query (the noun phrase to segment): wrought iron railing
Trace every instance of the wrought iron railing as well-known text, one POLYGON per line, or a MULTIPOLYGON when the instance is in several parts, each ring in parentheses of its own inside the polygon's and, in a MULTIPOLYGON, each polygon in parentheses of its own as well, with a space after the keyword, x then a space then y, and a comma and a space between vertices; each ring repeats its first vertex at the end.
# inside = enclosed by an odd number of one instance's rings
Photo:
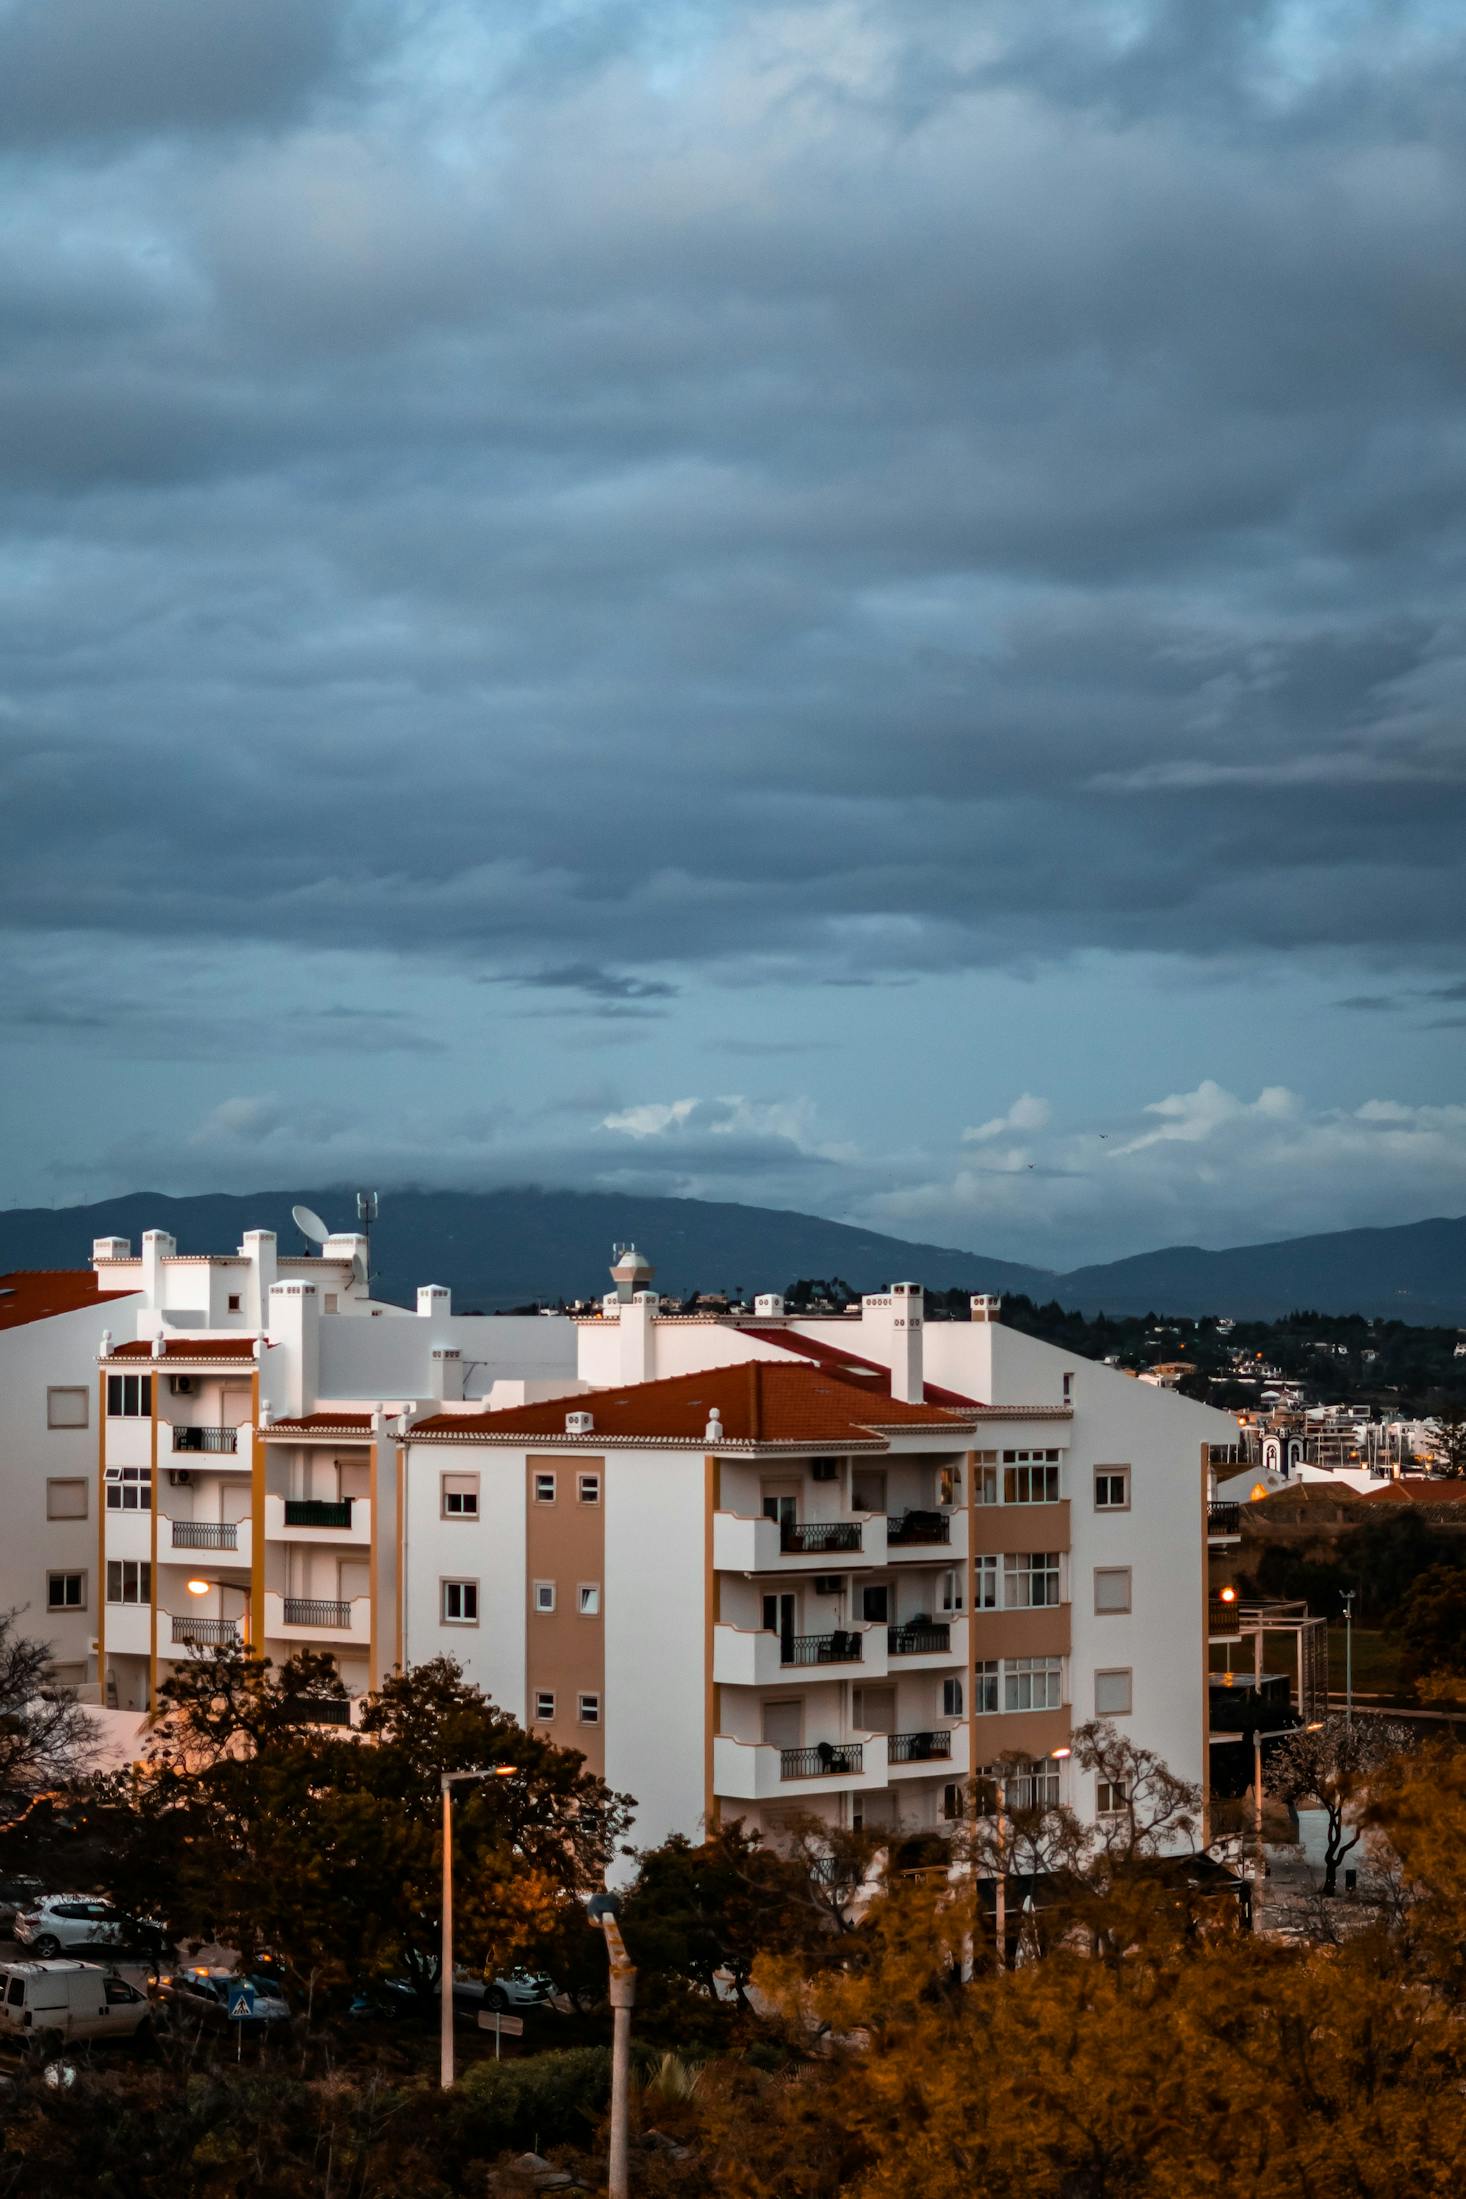
POLYGON ((783 1521, 780 1534, 781 1550, 786 1553, 820 1554, 830 1552, 853 1552, 861 1550, 861 1527, 859 1522, 803 1522, 783 1521))
POLYGON ((350 1528, 352 1520, 352 1499, 336 1501, 288 1499, 284 1499, 284 1522, 286 1526, 313 1528, 350 1528))
POLYGON ((174 1425, 172 1448, 175 1453, 235 1453, 238 1447, 238 1429, 234 1427, 187 1425, 174 1425))
POLYGON ((951 1539, 951 1517, 944 1512, 908 1510, 901 1515, 887 1518, 887 1545, 896 1546, 919 1544, 949 1544, 951 1539))
POLYGON ((844 1775, 861 1772, 863 1765, 863 1743, 822 1743, 810 1748, 781 1748, 781 1778, 796 1779, 844 1775))
POLYGON ((892 1655, 911 1655, 946 1651, 950 1648, 951 1632, 950 1624, 929 1622, 916 1625, 893 1625, 888 1628, 888 1652, 892 1655))
POLYGON ((782 1665, 809 1666, 862 1661, 863 1637, 853 1630, 835 1630, 824 1634, 800 1636, 787 1635, 780 1637, 780 1661, 782 1665))
POLYGON ((1214 1501, 1207 1504, 1207 1518, 1208 1532, 1214 1534, 1239 1534, 1242 1507, 1239 1501, 1214 1501))
POLYGON ((947 1759, 951 1757, 951 1733, 948 1728, 888 1735, 887 1743, 888 1761, 894 1763, 947 1759))
POLYGON ((350 1600, 338 1600, 284 1597, 284 1622, 289 1625, 313 1625, 339 1627, 348 1627, 351 1622, 352 1607, 350 1600))
POLYGON ((234 1522, 210 1521, 195 1521, 176 1519, 172 1522, 172 1544, 176 1548, 215 1549, 236 1549, 238 1545, 238 1524, 234 1522))
POLYGON ((1212 1636, 1225 1635, 1230 1636, 1239 1634, 1239 1608, 1236 1600, 1225 1600, 1219 1595, 1214 1595, 1209 1598, 1208 1611, 1209 1631, 1212 1636))
POLYGON ((289 1706, 290 1714, 297 1722, 328 1725, 351 1726, 351 1705, 349 1700, 300 1698, 289 1706))
POLYGON ((241 1643, 239 1623, 235 1620, 173 1615, 171 1626, 171 1637, 174 1643, 211 1647, 238 1647, 241 1643))

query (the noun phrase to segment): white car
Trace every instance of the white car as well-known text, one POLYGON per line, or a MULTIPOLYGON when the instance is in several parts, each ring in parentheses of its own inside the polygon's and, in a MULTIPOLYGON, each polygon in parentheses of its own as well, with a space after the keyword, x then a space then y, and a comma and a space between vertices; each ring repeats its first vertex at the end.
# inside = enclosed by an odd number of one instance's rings
POLYGON ((94 1965, 76 1962, 46 1960, 0 1965, 0 2035, 27 2041, 64 2041, 136 2036, 152 2029, 152 2007, 143 1992, 94 1965))
POLYGON ((95 1896, 67 1895, 45 1896, 17 1912, 14 1925, 14 1938, 41 1960, 53 1959, 67 1949, 123 1944, 139 1935, 135 1922, 110 1903, 95 1896))

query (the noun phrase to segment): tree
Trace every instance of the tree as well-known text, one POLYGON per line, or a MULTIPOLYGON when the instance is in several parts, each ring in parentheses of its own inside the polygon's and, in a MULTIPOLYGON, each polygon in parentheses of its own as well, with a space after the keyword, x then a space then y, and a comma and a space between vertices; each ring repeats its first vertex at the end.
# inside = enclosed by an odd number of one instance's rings
POLYGON ((1453 1564, 1431 1566, 1419 1577, 1400 1611, 1397 1624, 1404 1641, 1401 1670, 1407 1682, 1466 1673, 1466 1570, 1453 1564))
POLYGON ((1338 1868, 1359 1844, 1365 1829, 1363 1812, 1372 1782, 1391 1761, 1412 1749, 1414 1737, 1405 1725, 1372 1717, 1353 1720, 1336 1714, 1323 1721, 1316 1731, 1301 1728, 1287 1736, 1269 1760, 1268 1775, 1272 1790, 1285 1802, 1315 1800, 1325 1813, 1325 1899, 1336 1894, 1338 1868))
POLYGON ((43 1789, 71 1781, 85 1768, 95 1748, 86 1712, 70 1694, 56 1687, 51 1647, 19 1633, 19 1612, 0 1613, 0 1796, 28 1801, 43 1789))
POLYGON ((1466 1473, 1466 1409, 1458 1398, 1444 1397, 1437 1402, 1434 1414, 1437 1432, 1437 1472, 1456 1479, 1466 1473))
POLYGON ((445 1659, 397 1673, 363 1703, 358 1733, 306 1721, 309 1704, 343 1693, 329 1660, 305 1653, 276 1671, 265 1661, 236 1654, 182 1665, 159 1691, 164 1713, 143 1765, 102 1784, 100 1799, 118 1814, 117 1897, 163 1917, 180 1938, 219 1938, 249 1958, 269 1949, 308 1990, 336 1990, 375 1976, 408 1975, 427 1995, 437 1978, 441 1880, 440 1773, 509 1762, 517 1775, 458 1788, 455 1803, 455 1917, 459 1953, 477 1968, 508 1967, 580 1909, 579 1895, 599 1885, 628 1820, 628 1804, 584 1768, 584 1759, 523 1730, 445 1659))

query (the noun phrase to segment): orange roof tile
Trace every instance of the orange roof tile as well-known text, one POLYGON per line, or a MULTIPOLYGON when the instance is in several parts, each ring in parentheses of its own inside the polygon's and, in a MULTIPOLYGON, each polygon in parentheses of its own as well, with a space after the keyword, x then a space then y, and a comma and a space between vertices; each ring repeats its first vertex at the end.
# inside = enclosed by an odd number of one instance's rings
POLYGON ((410 1437, 504 1443, 583 1442, 593 1449, 610 1444, 674 1444, 703 1449, 709 1415, 716 1407, 724 1429, 720 1445, 818 1450, 883 1449, 887 1432, 926 1430, 957 1445, 973 1424, 977 1413, 904 1403, 849 1375, 803 1365, 753 1361, 622 1388, 592 1392, 490 1412, 435 1415, 413 1426, 410 1437), (588 1412, 594 1420, 591 1436, 567 1439, 565 1421, 569 1412, 588 1412))
POLYGON ((307 1414, 272 1420, 260 1431, 267 1437, 284 1433, 318 1433, 371 1435, 372 1417, 370 1413, 355 1414, 347 1412, 319 1411, 307 1414))
MULTIPOLYGON (((861 1376, 870 1375, 888 1382, 889 1370, 880 1364, 826 1340, 810 1338, 792 1330, 755 1324, 738 1323, 740 1333, 753 1337, 820 1365, 861 1376)), ((928 1381, 923 1384, 924 1399, 930 1403, 964 1408, 979 1402, 928 1381)))
MULTIPOLYGON (((227 1337, 165 1338, 162 1355, 163 1360, 215 1361, 222 1359, 254 1359, 255 1339, 251 1336, 236 1336, 227 1337)), ((155 1357, 151 1340, 145 1339, 114 1345, 109 1356, 114 1361, 151 1360, 155 1357)))
POLYGON ((81 1270, 21 1270, 0 1274, 0 1331, 104 1304, 138 1294, 134 1292, 98 1290, 96 1272, 89 1268, 81 1270))
POLYGON ((1383 1501, 1429 1503, 1466 1501, 1466 1480, 1447 1477, 1421 1476, 1407 1476, 1387 1481, 1380 1488, 1366 1492, 1366 1502, 1383 1501))

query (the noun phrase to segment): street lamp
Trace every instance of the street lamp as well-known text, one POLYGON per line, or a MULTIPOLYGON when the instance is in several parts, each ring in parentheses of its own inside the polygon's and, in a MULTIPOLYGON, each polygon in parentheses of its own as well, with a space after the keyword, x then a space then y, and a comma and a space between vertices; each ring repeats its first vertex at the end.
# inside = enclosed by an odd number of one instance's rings
POLYGON ((250 1585, 243 1583, 226 1583, 194 1576, 185 1583, 187 1592, 194 1597, 203 1597, 217 1590, 222 1597, 225 1586, 237 1587, 243 1599, 241 1646, 247 1648, 252 1646, 252 1599, 250 1585))
POLYGON ((1352 1605, 1357 1591, 1351 1590, 1342 1593, 1343 1611, 1346 1628, 1346 1722, 1352 1724, 1353 1707, 1352 1702, 1352 1605))
MULTIPOLYGON (((995 1781, 996 1880, 995 1885, 995 1936, 998 1967, 1006 1970, 1006 1866, 1004 1828, 1006 1809, 1007 1773, 1002 1771, 995 1781)), ((1072 1755, 1072 1748, 1067 1744, 1062 1744, 1047 1753, 1048 1760, 1058 1762, 1068 1760, 1072 1755)))
POLYGON ((440 1978, 440 2087, 449 2090, 454 2082, 453 2002, 452 1827, 452 1791, 453 1785, 516 1776, 519 1766, 507 1764, 440 1774, 442 1817, 442 1874, 440 1978))
POLYGON ((613 2018, 613 2056, 608 2171, 608 2199, 627 2199, 629 2184, 628 2146, 629 2138, 629 2056, 631 2011, 635 1998, 636 1968, 631 1964, 620 1930, 615 1895, 594 1895, 588 1907, 592 1925, 601 1927, 606 1943, 610 1969, 609 1987, 613 2018))

